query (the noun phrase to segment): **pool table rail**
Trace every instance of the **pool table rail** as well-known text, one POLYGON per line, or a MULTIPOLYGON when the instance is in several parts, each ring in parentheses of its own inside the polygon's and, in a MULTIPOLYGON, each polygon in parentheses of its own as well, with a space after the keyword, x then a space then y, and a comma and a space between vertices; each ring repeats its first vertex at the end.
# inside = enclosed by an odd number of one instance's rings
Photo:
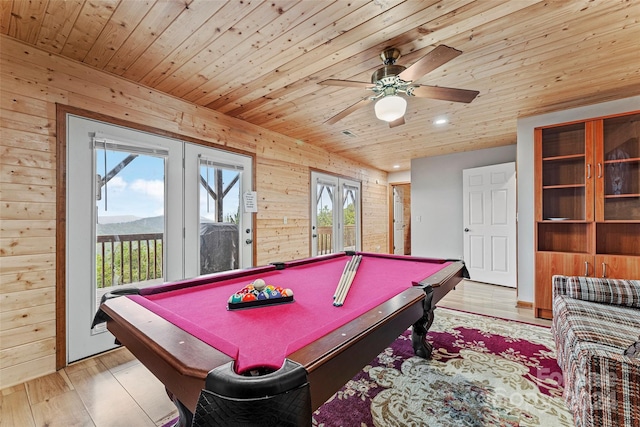
POLYGON ((287 358, 304 366, 307 370, 311 391, 312 409, 316 410, 338 390, 387 347, 417 319, 421 317, 423 312, 422 303, 426 296, 422 289, 415 287, 408 289, 321 338, 290 354, 287 358))
POLYGON ((139 360, 191 411, 195 410, 200 392, 204 387, 207 374, 212 368, 233 361, 232 358, 207 344, 126 297, 118 297, 107 301, 100 307, 108 315, 107 329, 139 360))

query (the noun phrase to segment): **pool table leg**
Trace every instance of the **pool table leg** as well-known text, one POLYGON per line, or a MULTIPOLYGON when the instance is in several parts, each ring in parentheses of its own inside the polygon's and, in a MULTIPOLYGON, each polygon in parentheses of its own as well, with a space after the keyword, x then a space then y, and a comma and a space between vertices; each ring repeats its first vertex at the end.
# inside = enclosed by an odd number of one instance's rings
POLYGON ((423 316, 413 324, 412 331, 412 342, 414 353, 418 356, 426 359, 430 358, 434 347, 426 340, 427 333, 434 320, 434 307, 432 306, 433 296, 433 288, 430 286, 425 286, 424 290, 427 295, 423 301, 423 316))
POLYGON ((184 405, 171 391, 165 388, 167 394, 177 408, 179 417, 173 427, 188 427, 192 426, 193 415, 191 411, 187 408, 184 405))

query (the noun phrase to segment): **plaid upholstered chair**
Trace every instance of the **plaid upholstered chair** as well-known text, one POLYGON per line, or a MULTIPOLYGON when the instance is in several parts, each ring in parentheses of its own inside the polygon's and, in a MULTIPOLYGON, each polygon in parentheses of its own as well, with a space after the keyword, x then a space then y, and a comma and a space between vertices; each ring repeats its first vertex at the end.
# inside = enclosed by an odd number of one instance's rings
POLYGON ((627 426, 640 427, 640 356, 636 350, 640 337, 640 281, 582 277, 553 276, 553 320, 552 329, 557 349, 558 363, 564 373, 564 400, 573 413, 576 426, 618 427, 627 426))

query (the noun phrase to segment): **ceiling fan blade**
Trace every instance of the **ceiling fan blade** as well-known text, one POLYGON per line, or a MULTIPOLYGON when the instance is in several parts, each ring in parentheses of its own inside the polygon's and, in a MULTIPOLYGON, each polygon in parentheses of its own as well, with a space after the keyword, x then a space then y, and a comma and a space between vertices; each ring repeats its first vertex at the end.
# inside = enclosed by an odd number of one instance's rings
POLYGON ((443 87, 435 86, 421 85, 419 86, 415 86, 412 92, 412 96, 458 102, 469 103, 474 100, 480 91, 462 89, 443 87))
POLYGON ((376 86, 371 83, 346 80, 328 79, 317 83, 324 85, 340 86, 347 87, 356 87, 371 88, 376 86))
POLYGON ((365 98, 354 104, 327 120, 325 123, 332 125, 336 123, 340 120, 362 107, 363 107, 372 101, 371 98, 365 98))
POLYGON ((449 61, 460 55, 462 52, 453 48, 443 45, 439 45, 434 49, 398 75, 401 80, 408 81, 414 81, 420 78, 429 72, 439 67, 449 61))
POLYGON ((404 116, 402 117, 400 117, 400 118, 393 121, 389 122, 389 127, 392 128, 405 124, 404 116))

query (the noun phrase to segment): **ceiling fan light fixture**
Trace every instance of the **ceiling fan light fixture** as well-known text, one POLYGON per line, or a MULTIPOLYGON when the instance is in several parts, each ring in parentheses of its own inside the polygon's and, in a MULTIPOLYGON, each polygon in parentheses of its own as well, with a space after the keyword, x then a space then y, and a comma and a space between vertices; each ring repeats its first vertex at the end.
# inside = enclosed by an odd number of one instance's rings
POLYGON ((390 95, 382 98, 377 101, 374 106, 376 117, 381 120, 391 122, 404 116, 406 110, 407 102, 403 97, 396 95, 390 95))

